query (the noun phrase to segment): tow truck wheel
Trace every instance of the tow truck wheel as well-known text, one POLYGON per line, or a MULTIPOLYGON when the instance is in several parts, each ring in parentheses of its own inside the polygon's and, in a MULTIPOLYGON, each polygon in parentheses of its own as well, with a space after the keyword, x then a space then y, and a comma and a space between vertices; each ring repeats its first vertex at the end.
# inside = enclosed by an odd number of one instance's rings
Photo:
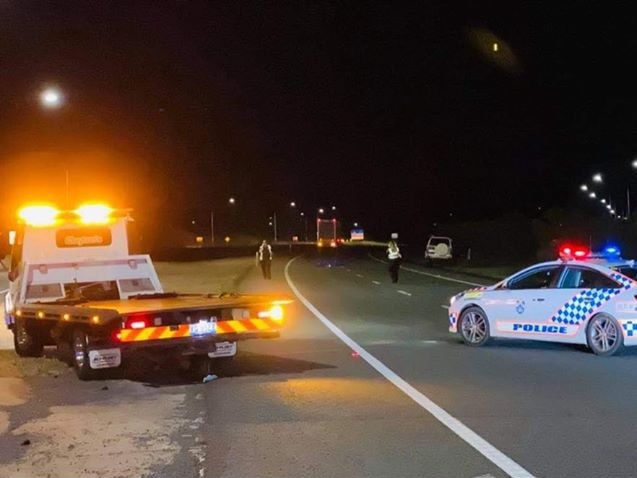
POLYGON ((481 346, 487 343, 490 337, 489 323, 485 313, 481 308, 473 306, 466 309, 461 314, 458 325, 458 329, 465 344, 476 347, 481 346))
POLYGON ((194 380, 201 381, 203 377, 211 373, 211 359, 207 355, 201 354, 203 355, 191 355, 190 360, 189 366, 187 371, 190 378, 194 380))
POLYGON ((79 328, 73 331, 71 346, 72 350, 72 359, 76 374, 80 380, 90 380, 93 376, 93 372, 90 366, 90 362, 88 352, 88 338, 85 332, 79 328))
POLYGON ((15 323, 13 334, 14 342, 14 348, 17 354, 22 357, 40 357, 43 353, 43 345, 40 339, 29 330, 24 319, 18 318, 15 323))
POLYGON ((623 335, 621 327, 617 321, 609 315, 603 314, 598 314, 592 318, 589 322, 586 333, 588 345, 592 352, 600 356, 611 356, 620 350, 623 345, 623 335))

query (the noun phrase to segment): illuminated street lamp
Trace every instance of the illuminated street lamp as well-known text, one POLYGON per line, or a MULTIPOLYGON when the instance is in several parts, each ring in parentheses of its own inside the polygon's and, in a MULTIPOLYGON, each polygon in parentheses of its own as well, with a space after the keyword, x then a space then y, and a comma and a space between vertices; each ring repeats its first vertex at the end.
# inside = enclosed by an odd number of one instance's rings
POLYGON ((580 187, 580 190, 583 191, 588 191, 588 186, 586 184, 582 184, 580 187))
POLYGON ((596 193, 594 192, 590 192, 589 197, 592 198, 596 198, 596 193))
POLYGON ((633 168, 637 169, 637 159, 634 159, 631 164, 633 168))
POLYGON ((292 208, 296 207, 296 203, 293 201, 291 202, 290 203, 290 207, 294 207, 292 208))
POLYGON ((331 208, 333 212, 334 211, 336 210, 336 206, 332 206, 331 208))
POLYGON ((50 109, 56 109, 60 107, 64 102, 64 97, 62 93, 58 88, 52 87, 48 87, 41 91, 40 96, 40 101, 43 107, 50 109))
POLYGON ((602 175, 601 173, 597 173, 592 176, 592 178, 593 182, 600 183, 604 182, 603 181, 602 175))
POLYGON ((606 199, 603 198, 599 201, 603 204, 606 204, 606 199))
MULTIPOLYGON (((210 224, 211 240, 211 244, 213 244, 213 246, 215 241, 214 222, 214 212, 212 209, 210 212, 210 224)), ((236 201, 234 197, 229 197, 227 204, 231 206, 235 205, 236 201)))
POLYGON ((323 214, 324 213, 324 209, 323 208, 319 208, 318 211, 319 214, 323 214))

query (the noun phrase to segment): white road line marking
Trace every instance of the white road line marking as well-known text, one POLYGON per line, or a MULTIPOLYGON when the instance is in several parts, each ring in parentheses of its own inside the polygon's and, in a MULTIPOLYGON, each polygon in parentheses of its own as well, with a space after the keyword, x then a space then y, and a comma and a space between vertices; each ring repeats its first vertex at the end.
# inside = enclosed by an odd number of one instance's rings
POLYGON ((403 290, 397 290, 398 293, 408 296, 412 296, 412 294, 403 290))
POLYGON ((355 275, 360 278, 362 278, 365 276, 361 274, 356 273, 358 274, 355 275))
POLYGON ((444 309, 449 309, 449 306, 443 305, 440 306, 444 309))
POLYGON ((292 281, 289 272, 289 266, 299 257, 295 257, 286 264, 284 271, 285 278, 289 286, 298 299, 304 304, 306 308, 346 345, 355 352, 389 381, 464 441, 513 478, 533 478, 533 475, 457 419, 451 415, 399 376, 347 335, 324 315, 310 302, 302 294, 292 281))
POLYGON ((380 285, 381 283, 378 281, 373 280, 372 283, 376 285, 380 285))
MULTIPOLYGON (((470 285, 475 286, 484 286, 487 284, 481 284, 462 280, 444 276, 429 273, 401 265, 400 268, 401 270, 405 270, 410 272, 448 281, 470 285)), ((370 254, 369 253, 369 257, 376 261, 381 263, 386 264, 386 261, 381 260, 377 258, 370 254)))

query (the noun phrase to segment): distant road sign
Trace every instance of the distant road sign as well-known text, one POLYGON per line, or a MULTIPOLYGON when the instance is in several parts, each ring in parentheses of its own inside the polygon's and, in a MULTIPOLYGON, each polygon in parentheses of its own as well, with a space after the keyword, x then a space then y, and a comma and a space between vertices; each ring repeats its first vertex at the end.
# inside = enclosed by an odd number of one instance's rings
POLYGON ((364 240, 364 230, 362 229, 352 229, 350 235, 351 240, 354 241, 360 241, 364 240))

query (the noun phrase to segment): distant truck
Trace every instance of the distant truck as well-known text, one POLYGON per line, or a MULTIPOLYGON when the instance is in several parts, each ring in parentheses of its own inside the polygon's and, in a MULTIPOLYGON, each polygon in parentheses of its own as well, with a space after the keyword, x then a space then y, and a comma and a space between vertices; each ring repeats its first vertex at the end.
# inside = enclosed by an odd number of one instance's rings
POLYGON ((240 295, 232 293, 202 294, 184 294, 164 292, 149 255, 129 255, 127 225, 131 219, 129 210, 116 210, 100 205, 87 205, 74 210, 64 211, 47 206, 31 206, 20 211, 18 225, 13 241, 9 274, 10 286, 4 301, 6 325, 13 331, 15 352, 20 356, 40 356, 45 345, 70 345, 71 361, 79 378, 84 380, 96 377, 101 370, 119 366, 138 352, 171 354, 190 371, 208 370, 210 359, 230 358, 237 353, 237 341, 254 338, 274 338, 279 336, 283 321, 283 307, 289 300, 268 295, 240 295))
POLYGON ((452 238, 441 236, 433 236, 432 234, 429 238, 425 247, 424 257, 428 265, 432 265, 434 261, 442 260, 451 262, 453 259, 453 253, 452 238))
POLYGON ((343 242, 343 241, 339 234, 340 228, 340 223, 335 219, 323 219, 317 218, 317 246, 322 247, 337 247, 339 243, 343 242))

